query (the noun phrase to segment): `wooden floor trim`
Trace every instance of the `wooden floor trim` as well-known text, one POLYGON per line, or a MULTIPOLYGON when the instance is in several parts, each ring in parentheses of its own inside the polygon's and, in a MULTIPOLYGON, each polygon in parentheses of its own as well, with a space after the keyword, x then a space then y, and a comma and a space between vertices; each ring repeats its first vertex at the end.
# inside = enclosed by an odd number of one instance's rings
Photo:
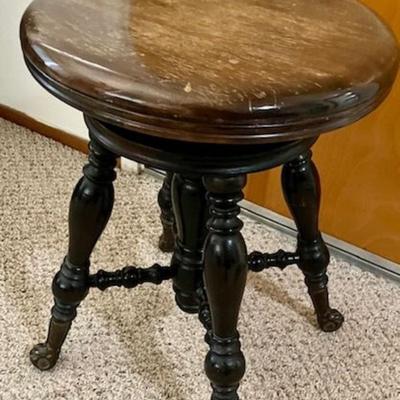
POLYGON ((88 153, 88 140, 76 136, 38 121, 24 113, 0 104, 0 117, 16 124, 22 126, 40 134, 86 154, 88 153))

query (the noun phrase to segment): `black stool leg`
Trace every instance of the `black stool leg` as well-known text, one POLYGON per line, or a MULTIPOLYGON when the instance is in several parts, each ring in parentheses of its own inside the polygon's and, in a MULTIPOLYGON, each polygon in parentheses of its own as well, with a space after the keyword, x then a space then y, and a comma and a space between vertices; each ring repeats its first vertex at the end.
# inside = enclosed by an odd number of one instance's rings
POLYGON ((208 194, 211 216, 208 224, 209 234, 206 240, 204 259, 204 272, 205 284, 212 317, 212 332, 209 337, 210 350, 206 358, 205 369, 213 389, 212 400, 239 400, 237 392, 240 381, 245 372, 245 359, 242 352, 237 327, 238 317, 247 277, 247 252, 244 240, 240 232, 243 224, 238 217, 240 209, 237 203, 243 198, 242 189, 246 182, 246 176, 226 177, 206 177, 204 181, 208 194))
POLYGON ((114 169, 116 162, 116 157, 92 141, 90 145, 89 163, 84 168, 84 175, 78 183, 73 193, 70 205, 69 218, 69 250, 60 270, 54 278, 52 287, 55 301, 47 339, 45 343, 36 345, 31 351, 30 356, 32 363, 41 370, 48 370, 56 364, 61 348, 70 328, 71 324, 77 313, 77 308, 82 300, 86 297, 89 289, 89 284, 88 280, 89 274, 90 255, 98 239, 106 226, 112 211, 114 196, 113 182, 116 176, 114 169))
POLYGON ((203 247, 207 231, 206 224, 208 213, 206 202, 206 192, 201 177, 195 176, 185 176, 175 173, 172 183, 173 208, 176 221, 176 242, 175 251, 172 260, 172 264, 176 269, 176 274, 173 285, 176 296, 176 304, 184 311, 190 313, 197 313, 199 310, 199 302, 197 292, 199 286, 203 287, 203 247))
POLYGON ((161 210, 161 213, 160 217, 163 229, 162 234, 159 239, 159 247, 161 251, 166 252, 172 252, 174 248, 175 235, 174 234, 174 215, 172 206, 171 185, 172 185, 173 173, 168 172, 164 179, 162 187, 159 192, 158 197, 158 203, 161 210))
POLYGON ((282 173, 282 184, 285 197, 298 229, 298 251, 300 258, 299 265, 305 276, 305 281, 317 315, 319 325, 323 331, 331 332, 340 328, 344 320, 343 316, 329 305, 327 268, 330 258, 328 249, 321 236, 318 225, 320 201, 320 184, 318 172, 311 159, 312 153, 309 151, 296 159, 284 165, 282 173))

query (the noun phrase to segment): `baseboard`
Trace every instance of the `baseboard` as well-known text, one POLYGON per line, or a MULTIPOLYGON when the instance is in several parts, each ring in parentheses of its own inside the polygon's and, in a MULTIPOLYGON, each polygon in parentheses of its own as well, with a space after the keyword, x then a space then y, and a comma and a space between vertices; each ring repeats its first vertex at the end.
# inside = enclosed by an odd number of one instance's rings
MULTIPOLYGON (((33 118, 24 113, 4 105, 0 104, 0 117, 21 126, 41 135, 56 141, 85 154, 88 154, 88 140, 84 139, 48 125, 33 118)), ((121 161, 119 158, 117 162, 117 167, 121 169, 121 161)), ((140 172, 140 168, 135 162, 138 173, 140 172)), ((133 169, 132 164, 129 164, 129 169, 133 169)))
MULTIPOLYGON (((344 260, 356 266, 382 277, 398 282, 400 282, 400 265, 389 260, 345 242, 327 234, 323 234, 324 239, 328 246, 332 255, 339 259, 344 260)), ((243 214, 279 231, 289 235, 293 237, 297 237, 297 231, 295 227, 294 222, 290 219, 265 208, 257 205, 244 199, 241 203, 243 214)), ((158 178, 162 179, 164 175, 161 171, 146 168, 146 172, 158 178)))
POLYGON ((0 104, 0 117, 16 124, 22 126, 70 147, 74 149, 87 154, 88 152, 88 141, 56 128, 50 126, 44 123, 40 122, 24 113, 0 104))

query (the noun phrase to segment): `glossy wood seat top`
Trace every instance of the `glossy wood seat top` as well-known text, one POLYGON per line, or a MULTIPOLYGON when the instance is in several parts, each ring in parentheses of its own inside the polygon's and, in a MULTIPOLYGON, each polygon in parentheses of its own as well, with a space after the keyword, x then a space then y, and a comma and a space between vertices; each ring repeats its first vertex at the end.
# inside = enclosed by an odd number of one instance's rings
POLYGON ((67 0, 35 0, 26 12, 21 25, 21 37, 24 54, 32 73, 47 89, 63 100, 95 117, 147 134, 195 142, 258 143, 293 139, 318 134, 353 122, 371 111, 385 98, 397 74, 399 57, 397 43, 391 31, 373 12, 355 0, 67 0))

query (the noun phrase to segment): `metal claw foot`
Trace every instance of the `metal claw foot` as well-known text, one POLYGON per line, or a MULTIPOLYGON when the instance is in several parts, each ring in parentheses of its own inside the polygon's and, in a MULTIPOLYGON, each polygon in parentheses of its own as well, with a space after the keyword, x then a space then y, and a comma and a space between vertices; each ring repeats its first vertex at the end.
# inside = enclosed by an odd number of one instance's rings
POLYGON ((55 366, 59 357, 59 353, 53 349, 46 343, 41 343, 34 346, 30 353, 30 359, 33 365, 37 368, 43 371, 49 370, 55 366))
POLYGON ((337 310, 335 309, 331 309, 323 315, 318 317, 318 322, 321 329, 325 332, 333 332, 337 330, 342 326, 344 321, 344 316, 337 310))

